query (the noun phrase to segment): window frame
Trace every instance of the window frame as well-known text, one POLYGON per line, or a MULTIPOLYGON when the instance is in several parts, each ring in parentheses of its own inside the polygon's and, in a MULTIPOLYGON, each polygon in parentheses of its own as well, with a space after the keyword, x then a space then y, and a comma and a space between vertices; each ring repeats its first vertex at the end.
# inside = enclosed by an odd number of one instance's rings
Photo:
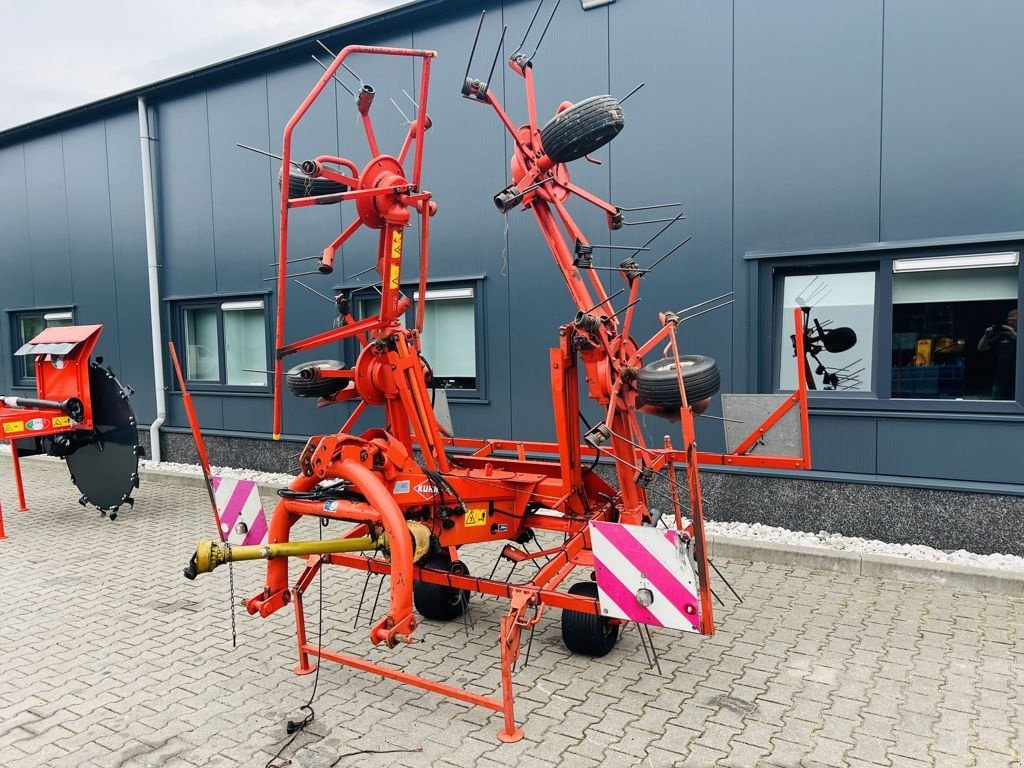
POLYGON ((1018 315, 1024 307, 1024 240, 1014 238, 1005 240, 985 239, 964 239, 948 244, 884 244, 788 254, 747 254, 745 258, 756 261, 759 303, 757 322, 768 342, 759 346, 759 358, 755 375, 758 392, 783 392, 777 386, 781 341, 789 339, 788 320, 786 333, 780 333, 781 281, 788 274, 824 274, 848 271, 863 271, 873 265, 876 272, 875 295, 875 336, 872 357, 873 372, 870 392, 861 393, 822 391, 809 391, 809 407, 820 412, 832 410, 838 413, 865 411, 876 414, 895 412, 931 417, 959 418, 971 414, 996 418, 1024 415, 1024 343, 1019 334, 1014 399, 1005 401, 910 398, 892 398, 891 393, 893 300, 893 261, 935 257, 983 254, 1013 250, 1019 253, 1017 300, 1018 315))
MULTIPOLYGON (((466 389, 443 389, 449 402, 487 403, 487 346, 485 342, 485 276, 480 275, 432 278, 427 282, 427 291, 469 288, 473 290, 476 387, 466 389)), ((357 302, 380 298, 373 286, 362 283, 335 286, 332 290, 347 293, 355 318, 357 302)), ((346 339, 343 345, 343 357, 354 365, 359 352, 358 342, 354 339, 346 339)), ((401 291, 411 298, 418 290, 418 279, 413 278, 400 282, 401 291)), ((409 328, 414 326, 415 303, 407 312, 406 322, 409 328)))
MULTIPOLYGON (((230 395, 245 395, 267 397, 272 396, 272 374, 266 373, 266 385, 229 385, 226 380, 227 375, 223 304, 247 301, 262 301, 264 316, 265 354, 264 369, 270 371, 274 347, 271 331, 270 313, 272 309, 269 299, 270 292, 246 292, 203 296, 169 297, 164 300, 169 306, 171 337, 174 340, 189 391, 230 395), (218 341, 218 371, 219 377, 217 381, 190 379, 185 357, 185 312, 193 309, 211 309, 216 312, 218 341)), ((170 378, 172 392, 180 392, 180 386, 175 375, 170 378)))
POLYGON ((38 381, 34 375, 28 376, 22 374, 22 363, 29 370, 34 370, 34 364, 28 363, 28 358, 17 357, 14 353, 30 339, 21 340, 20 329, 20 322, 22 318, 31 317, 38 317, 44 321, 44 329, 48 327, 45 323, 45 315, 57 313, 71 313, 71 326, 76 322, 75 316, 76 306, 72 304, 38 307, 15 308, 6 310, 9 327, 9 338, 12 344, 9 358, 11 362, 11 383, 13 388, 36 390, 38 381))

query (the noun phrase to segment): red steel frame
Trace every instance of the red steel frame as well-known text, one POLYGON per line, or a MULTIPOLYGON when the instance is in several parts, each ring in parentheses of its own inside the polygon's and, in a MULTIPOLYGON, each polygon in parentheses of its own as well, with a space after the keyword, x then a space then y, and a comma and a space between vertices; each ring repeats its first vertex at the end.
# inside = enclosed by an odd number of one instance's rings
MULTIPOLYGON (((638 424, 635 376, 646 355, 662 345, 678 360, 675 313, 661 314, 662 329, 641 346, 629 336, 634 307, 621 320, 612 312, 606 292, 592 270, 585 279, 573 262, 569 242, 588 243, 563 203, 573 193, 615 217, 618 209, 570 183, 566 167, 553 164, 540 146, 531 66, 512 59, 510 67, 525 79, 530 123, 516 129, 492 93, 476 97, 492 106, 515 140, 514 181, 527 191, 523 202, 534 214, 581 317, 596 312, 597 323, 570 322, 559 328, 559 345, 551 350, 549 370, 558 442, 552 443, 470 439, 443 436, 433 412, 420 347, 424 303, 419 304, 415 328, 405 329, 399 321, 412 303, 400 292, 404 231, 416 210, 420 227, 420 296, 424 296, 429 258, 429 219, 437 208, 420 185, 432 51, 350 45, 339 53, 284 128, 283 168, 291 168, 293 130, 348 56, 358 54, 413 57, 420 61, 419 106, 398 157, 380 155, 365 94, 357 102, 373 159, 360 171, 347 159, 325 155, 303 165, 314 175, 346 184, 350 189, 331 198, 355 201, 359 217, 324 249, 320 264, 329 271, 338 248, 362 227, 379 230, 377 261, 382 297, 380 315, 357 321, 348 315, 341 326, 290 344, 284 337, 290 211, 324 200, 281 196, 273 436, 282 434, 283 358, 352 337, 363 346, 353 369, 327 374, 352 380, 331 401, 362 400, 339 432, 310 438, 300 458, 301 472, 271 515, 269 542, 288 542, 292 526, 304 515, 353 522, 348 537, 384 530, 391 547, 388 560, 356 554, 311 555, 293 586, 289 582, 287 557, 268 560, 265 589, 247 602, 248 612, 266 617, 290 603, 294 604, 300 675, 314 670, 310 657, 330 660, 504 713, 501 741, 522 739, 514 714, 511 671, 518 656, 522 630, 534 627, 548 607, 598 614, 598 601, 557 589, 576 567, 592 568, 588 523, 610 521, 639 525, 651 521, 647 483, 652 472, 667 480, 676 525, 693 536, 699 578, 701 633, 714 632, 698 468, 699 463, 809 469, 806 385, 800 373, 800 387, 783 408, 799 407, 805 434, 803 456, 798 459, 750 455, 754 442, 732 455, 698 452, 692 410, 687 402, 669 415, 680 418, 683 448, 647 446, 638 424), (410 641, 418 622, 413 612, 412 585, 417 580, 510 599, 510 607, 499 628, 502 697, 488 697, 311 644, 306 635, 302 596, 325 563, 390 576, 391 592, 388 614, 371 628, 370 640, 391 647, 410 641), (459 547, 502 540, 516 561, 532 559, 540 566, 535 578, 517 584, 416 566, 405 524, 417 519, 430 527, 440 549, 457 562, 459 547), (582 366, 592 399, 604 408, 609 447, 582 444, 579 423, 578 378, 582 366), (324 502, 309 493, 324 479, 343 479, 357 495, 324 502), (527 552, 514 544, 531 539, 535 530, 563 533, 565 543, 542 552, 527 552), (386 428, 351 434, 367 404, 385 408, 386 428), (598 454, 615 461, 619 490, 583 465, 598 454), (415 147, 411 179, 403 171, 409 147, 415 147), (686 467, 686 485, 674 479, 677 463, 686 467), (425 467, 413 459, 418 449, 425 467)), ((632 304, 640 279, 625 276, 632 304)), ((761 425, 765 431, 782 415, 780 411, 761 425)))

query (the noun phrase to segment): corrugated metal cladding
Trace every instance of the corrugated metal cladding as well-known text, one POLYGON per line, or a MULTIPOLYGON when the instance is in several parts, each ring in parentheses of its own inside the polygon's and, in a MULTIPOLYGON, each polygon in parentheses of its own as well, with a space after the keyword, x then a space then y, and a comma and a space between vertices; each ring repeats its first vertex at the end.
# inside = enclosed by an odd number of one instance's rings
MULTIPOLYGON (((1024 5, 1014 0, 774 0, 621 0, 589 12, 565 0, 536 61, 540 112, 550 116, 559 102, 647 85, 627 103, 627 130, 597 156, 604 164, 575 163, 573 180, 623 206, 682 201, 688 217, 665 246, 692 232, 694 240, 645 285, 638 337, 653 330, 657 311, 682 307, 734 289, 736 305, 692 321, 681 332, 685 349, 717 357, 727 391, 758 391, 772 350, 763 285, 772 262, 744 259, 749 252, 816 251, 857 244, 945 237, 983 238, 1024 230, 1024 104, 1018 78, 1024 67, 1024 5)), ((483 276, 486 399, 452 404, 455 427, 463 434, 537 439, 553 437, 546 351, 571 313, 568 298, 531 216, 517 212, 505 219, 492 208, 491 195, 506 185, 510 146, 492 112, 459 96, 459 87, 480 8, 488 10, 479 50, 490 51, 503 23, 509 26, 504 55, 517 44, 535 4, 511 1, 438 5, 323 38, 335 49, 349 42, 434 48, 440 52, 433 69, 425 178, 441 209, 433 222, 432 273, 436 278, 483 276)), ((14 141, 0 135, 0 305, 7 309, 74 305, 77 319, 106 326, 99 351, 136 390, 136 407, 143 423, 154 417, 137 115, 132 99, 78 117, 58 120, 14 141)), ((270 292, 277 233, 277 162, 235 148, 236 142, 275 149, 286 120, 322 71, 309 57, 320 49, 309 44, 147 93, 157 125, 156 170, 163 293, 166 298, 270 292)), ((819 468, 825 472, 1020 484, 1021 409, 972 414, 879 410, 867 402, 857 411, 817 408, 812 420, 819 468)), ((339 153, 364 163, 366 150, 350 97, 333 85, 296 133, 295 156, 339 153)), ((376 116, 381 147, 397 149, 405 128, 387 101, 419 87, 410 61, 362 61, 359 71, 377 89, 376 116)), ((210 431, 267 435, 271 401, 265 396, 196 394, 200 417, 210 431)), ((297 214, 290 246, 295 257, 317 254, 353 214, 349 208, 315 207, 297 214)), ((321 330, 333 320, 331 306, 296 287, 288 304, 293 339, 321 330)), ((335 428, 341 414, 290 399, 285 422, 292 436, 335 428)), ((376 240, 368 235, 345 248, 334 277, 311 279, 325 293, 371 263, 376 240)), ((655 228, 633 227, 608 235, 596 211, 576 207, 594 242, 639 243, 655 228)), ((524 118, 521 81, 500 66, 493 87, 517 121, 524 118)), ((3 387, 11 386, 11 329, 0 334, 3 387)), ((721 447, 720 423, 702 420, 702 444, 721 447)), ((186 425, 177 398, 171 397, 170 426, 186 425)), ((647 421, 652 438, 674 430, 666 422, 647 421)))

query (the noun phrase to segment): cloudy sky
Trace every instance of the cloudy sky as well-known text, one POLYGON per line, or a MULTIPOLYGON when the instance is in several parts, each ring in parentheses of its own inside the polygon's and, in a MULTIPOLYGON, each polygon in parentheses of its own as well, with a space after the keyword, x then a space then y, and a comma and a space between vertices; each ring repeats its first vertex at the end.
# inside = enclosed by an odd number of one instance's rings
POLYGON ((14 0, 2 4, 3 42, 0 46, 0 130, 212 63, 327 28, 403 3, 407 0, 175 0, 91 0, 84 2, 69 0, 14 0))

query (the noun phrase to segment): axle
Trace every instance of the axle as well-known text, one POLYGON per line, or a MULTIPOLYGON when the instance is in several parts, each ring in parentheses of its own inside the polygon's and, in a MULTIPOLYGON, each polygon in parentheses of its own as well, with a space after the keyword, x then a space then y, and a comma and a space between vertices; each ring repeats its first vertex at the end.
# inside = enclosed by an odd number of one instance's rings
MULTIPOLYGON (((389 547, 387 534, 382 532, 378 535, 338 539, 286 542, 246 546, 235 546, 225 543, 218 544, 210 540, 199 541, 196 550, 184 572, 186 578, 193 581, 198 574, 211 572, 220 565, 231 562, 288 557, 295 557, 380 550, 388 552, 389 547)), ((427 554, 430 546, 430 529, 421 523, 408 522, 409 530, 413 546, 413 562, 417 561, 427 554)))

